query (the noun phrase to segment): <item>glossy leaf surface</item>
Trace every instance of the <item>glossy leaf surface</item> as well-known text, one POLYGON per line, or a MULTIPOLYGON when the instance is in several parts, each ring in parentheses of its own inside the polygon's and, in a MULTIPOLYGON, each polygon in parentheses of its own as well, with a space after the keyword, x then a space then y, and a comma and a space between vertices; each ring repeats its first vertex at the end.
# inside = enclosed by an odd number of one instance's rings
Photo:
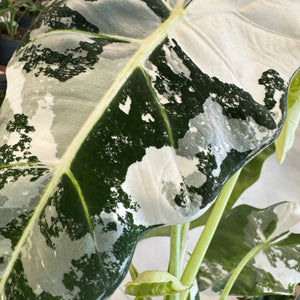
MULTIPOLYGON (((238 199, 243 192, 252 185, 259 179, 261 172, 262 167, 266 159, 275 152, 275 146, 273 143, 257 155, 249 162, 243 167, 229 199, 225 212, 229 211, 238 199)), ((170 236, 171 226, 166 226, 153 229, 142 237, 144 239, 156 236, 170 236)), ((190 229, 205 225, 212 210, 214 206, 211 206, 205 213, 195 220, 190 223, 190 229)))
POLYGON ((239 295, 259 295, 257 296, 272 294, 293 294, 295 286, 300 280, 300 235, 288 232, 292 227, 300 221, 300 205, 289 202, 284 202, 262 209, 257 209, 253 207, 242 205, 235 208, 225 215, 219 226, 198 274, 198 286, 201 291, 208 289, 218 293, 222 291, 231 273, 250 250, 261 244, 265 244, 264 249, 259 252, 252 258, 241 272, 232 289, 230 294, 239 295))
POLYGON ((228 178, 239 168, 276 138, 281 128, 285 113, 285 94, 289 78, 299 66, 300 50, 299 33, 295 28, 295 15, 300 5, 294 1, 286 1, 284 15, 280 6, 273 5, 271 10, 265 1, 230 1, 193 1, 103 0, 99 1, 55 0, 50 2, 38 19, 7 69, 8 83, 7 97, 1 109, 0 188, 0 294, 10 299, 104 299, 111 295, 127 272, 135 246, 141 235, 154 226, 185 222, 197 218, 215 198, 228 178), (267 21, 276 18, 277 23, 267 21))

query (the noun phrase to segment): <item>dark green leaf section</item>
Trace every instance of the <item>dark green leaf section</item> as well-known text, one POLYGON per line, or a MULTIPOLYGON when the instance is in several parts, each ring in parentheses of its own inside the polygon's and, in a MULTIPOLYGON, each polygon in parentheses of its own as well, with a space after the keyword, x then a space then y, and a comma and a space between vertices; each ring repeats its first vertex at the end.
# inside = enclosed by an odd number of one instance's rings
POLYGON ((35 20, 34 24, 31 28, 31 30, 39 28, 43 25, 48 26, 53 30, 57 30, 74 29, 94 33, 98 33, 99 29, 94 25, 86 20, 86 18, 76 11, 68 7, 65 0, 55 0, 51 5, 46 7, 39 15, 35 20))
MULTIPOLYGON (((19 240, 19 239, 23 232, 29 220, 32 215, 33 211, 29 211, 25 210, 25 211, 14 218, 8 223, 3 227, 0 228, 0 234, 5 238, 10 240, 13 248, 16 246, 19 240)), ((6 214, 9 216, 11 213, 9 209, 6 209, 6 214)), ((5 211, 4 207, 3 209, 2 207, 1 212, 1 213, 5 211)), ((4 256, 2 259, 4 263, 4 256)))
MULTIPOLYGON (((225 212, 228 212, 233 206, 238 199, 244 191, 255 183, 260 177, 261 171, 263 164, 267 158, 275 152, 275 148, 274 143, 257 155, 247 164, 243 167, 236 184, 232 192, 226 208, 225 212)), ((199 218, 191 223, 190 228, 195 228, 199 226, 205 225, 208 218, 211 212, 213 207, 212 207, 199 218)))
POLYGON ((99 61, 101 53, 103 52, 103 48, 114 41, 100 38, 91 38, 91 43, 80 41, 78 47, 71 49, 67 49, 62 53, 49 48, 44 48, 41 44, 37 45, 32 45, 26 48, 19 60, 25 62, 23 68, 26 72, 30 72, 34 71, 35 76, 37 77, 41 74, 58 79, 59 81, 64 82, 82 73, 92 69, 95 64, 99 61))
MULTIPOLYGON (((100 294, 104 298, 112 293, 115 287, 119 285, 121 280, 120 277, 125 276, 125 272, 121 266, 125 259, 117 255, 115 249, 109 249, 108 253, 102 251, 101 247, 105 247, 104 242, 109 242, 102 239, 98 240, 98 229, 102 225, 97 223, 98 218, 95 215, 92 222, 95 227, 95 232, 90 232, 88 221, 89 216, 86 215, 83 209, 82 199, 80 199, 72 183, 67 176, 64 176, 62 182, 41 216, 39 223, 41 231, 48 246, 52 248, 60 257, 67 255, 66 259, 68 263, 63 274, 63 284, 65 288, 65 295, 59 299, 63 299, 67 294, 77 299, 98 299, 100 294), (75 243, 69 247, 79 247, 77 257, 68 256, 68 248, 56 248, 65 241, 59 241, 66 233, 67 239, 71 239, 75 243), (53 208, 57 211, 50 218, 49 214, 53 208), (91 236, 87 243, 87 236, 91 236)), ((140 234, 139 228, 132 225, 130 217, 125 217, 123 221, 123 234, 116 242, 116 248, 118 243, 122 249, 128 249, 132 250, 135 245, 135 237, 132 246, 131 235, 135 236, 140 234)), ((47 269, 44 275, 47 278, 47 269)), ((115 231, 120 230, 120 225, 115 231)), ((111 227, 109 231, 113 231, 111 227)), ((128 263, 123 267, 127 267, 128 263)))
POLYGON ((53 196, 49 200, 47 207, 52 207, 56 212, 48 218, 48 213, 47 209, 44 209, 39 219, 39 227, 41 232, 45 239, 47 245, 54 250, 56 249, 55 245, 52 240, 54 237, 58 239, 60 234, 63 230, 69 236, 71 240, 77 240, 84 237, 89 231, 88 220, 88 216, 86 216, 80 199, 70 179, 65 175, 62 180, 53 196))
POLYGON ((32 163, 37 162, 37 157, 32 155, 29 150, 30 148, 30 143, 32 139, 28 135, 28 133, 36 131, 33 126, 28 125, 28 117, 23 114, 14 114, 14 121, 9 121, 6 127, 7 132, 10 134, 15 133, 19 133, 19 141, 15 144, 10 146, 6 144, 0 147, 0 166, 2 167, 6 165, 10 164, 14 162, 16 163, 24 161, 29 163, 32 162, 32 163))
MULTIPOLYGON (((287 202, 274 205, 264 209, 258 209, 244 205, 236 207, 226 214, 220 223, 217 231, 214 237, 198 274, 198 286, 201 291, 210 288, 219 294, 225 286, 231 273, 246 254, 257 245, 266 242, 275 229, 281 226, 281 221, 275 211, 277 205, 282 205, 281 210, 285 209, 287 202)), ((269 243, 267 247, 250 260, 239 276, 232 288, 231 294, 236 295, 261 295, 274 293, 291 294, 297 281, 297 274, 300 281, 299 257, 300 249, 298 245, 300 241, 300 234, 291 234, 278 242, 273 244, 269 243)), ((283 218, 294 218, 291 215, 283 218)))
MULTIPOLYGON (((174 40, 167 40, 151 54, 146 69, 151 77, 153 85, 166 111, 172 130, 178 154, 189 158, 196 156, 199 160, 198 170, 207 177, 205 183, 199 187, 188 186, 187 190, 191 194, 197 194, 203 196, 202 207, 204 207, 216 197, 224 183, 244 164, 252 158, 257 152, 257 147, 262 149, 272 142, 274 137, 260 141, 251 125, 252 119, 256 122, 255 126, 264 132, 276 129, 277 125, 271 113, 268 108, 257 103, 249 93, 232 84, 224 83, 214 77, 210 77, 199 69, 174 40), (211 117, 202 122, 205 126, 198 125, 198 134, 187 133, 192 120, 196 123, 196 117, 210 113, 204 112, 209 101, 216 107, 221 107, 223 116, 232 123, 226 133, 222 133, 222 124, 217 127, 211 117), (244 150, 228 149, 226 156, 221 158, 221 170, 217 176, 217 168, 218 154, 214 147, 222 147, 222 143, 226 144, 226 137, 229 133, 231 141, 236 139, 241 146, 251 140, 252 146, 247 146, 244 150), (215 133, 214 140, 219 140, 219 145, 213 145, 207 142, 209 138, 208 133, 204 131, 214 127, 215 133), (187 146, 183 140, 186 136, 192 144, 187 146), (195 150, 197 144, 204 150, 195 150), (240 137, 240 132, 244 132, 244 137, 240 137), (170 62, 171 56, 176 62, 176 66, 174 61, 170 62)), ((267 86, 268 97, 271 97, 269 89, 281 91, 284 86, 276 71, 270 70, 261 75, 264 80, 260 80, 260 84, 267 86)))
POLYGON ((221 168, 221 172, 218 177, 214 176, 212 172, 209 174, 209 170, 213 171, 213 169, 209 169, 209 162, 213 161, 213 156, 209 154, 205 154, 204 152, 199 152, 199 154, 202 164, 199 169, 205 174, 207 174, 207 181, 199 188, 191 187, 188 191, 204 195, 201 207, 205 207, 209 203, 214 200, 219 193, 221 189, 226 182, 243 164, 253 156, 253 151, 246 151, 241 153, 235 150, 231 150, 228 154, 226 158, 222 163, 221 168), (204 160, 207 159, 207 161, 204 160))
MULTIPOLYGON (((158 93, 162 95, 166 95, 170 103, 164 105, 168 113, 173 130, 174 135, 177 139, 182 138, 185 133, 188 129, 189 120, 199 114, 204 112, 203 105, 210 96, 214 94, 214 101, 221 105, 223 110, 223 114, 229 118, 233 118, 245 120, 251 117, 260 125, 273 130, 276 126, 272 115, 266 107, 262 106, 255 101, 249 93, 239 88, 232 84, 224 83, 214 77, 210 77, 201 71, 183 51, 176 41, 168 39, 150 55, 150 62, 157 67, 159 75, 153 83, 158 93), (190 77, 187 77, 183 72, 180 74, 176 73, 170 68, 164 47, 166 47, 179 57, 181 64, 190 71, 190 77), (176 95, 182 95, 183 104, 176 101, 176 95), (185 127, 181 126, 185 123, 185 127), (167 84, 167 90, 165 84, 167 84)), ((272 80, 260 83, 268 86, 269 90, 272 85, 272 80)), ((274 91, 277 87, 277 82, 274 78, 274 91)), ((271 70, 266 73, 275 73, 277 72, 271 70)))
POLYGON ((38 160, 36 156, 32 155, 30 151, 32 138, 28 134, 35 131, 34 127, 28 124, 28 117, 23 114, 14 114, 14 121, 9 121, 6 128, 8 134, 17 134, 19 137, 15 144, 11 145, 5 144, 0 147, 0 190, 9 182, 15 182, 21 177, 29 176, 31 177, 30 181, 34 181, 41 177, 44 174, 48 172, 48 168, 37 167, 38 160))
POLYGON ((164 21, 169 17, 170 13, 170 12, 167 8, 163 3, 161 0, 142 0, 142 2, 146 3, 147 6, 157 15, 164 21))
POLYGON ((259 84, 264 85, 265 87, 265 92, 266 90, 264 101, 265 105, 269 110, 273 109, 277 102, 278 101, 274 100, 276 90, 284 92, 286 91, 287 87, 284 81, 279 75, 279 73, 273 70, 268 70, 262 74, 262 76, 259 80, 259 84))
POLYGON ((121 89, 117 96, 101 117, 80 149, 73 163, 71 168, 81 187, 85 198, 88 202, 89 210, 92 215, 97 214, 104 210, 108 212, 114 211, 120 201, 127 208, 135 209, 134 205, 128 197, 122 190, 121 185, 125 180, 126 173, 129 166, 134 163, 141 160, 145 153, 145 148, 152 146, 159 148, 170 144, 168 133, 163 119, 158 107, 152 94, 149 90, 143 74, 140 70, 136 70, 121 89), (126 101, 131 101, 130 108, 128 114, 121 109, 122 105, 126 105, 126 101), (147 122, 142 119, 142 116, 150 113, 155 121, 147 122))
MULTIPOLYGON (((149 90, 143 72, 136 70, 124 85, 83 144, 72 164, 71 169, 79 184, 88 208, 94 230, 95 240, 98 250, 103 261, 97 268, 102 268, 103 272, 93 272, 93 267, 87 266, 86 272, 87 276, 99 276, 103 282, 97 286, 96 291, 106 291, 105 295, 110 295, 122 280, 128 270, 132 254, 139 237, 148 230, 143 226, 134 224, 134 213, 138 210, 138 206, 134 203, 122 189, 121 184, 125 181, 126 171, 131 164, 142 159, 145 154, 145 148, 152 146, 159 148, 170 144, 169 138, 165 124, 153 95, 149 90), (147 122, 141 117, 146 114, 151 114, 155 122, 147 122), (123 206, 128 211, 124 214, 117 209, 123 206), (128 112, 124 109, 127 104, 128 112), (114 240, 111 244, 108 239, 114 240)), ((78 285, 85 284, 87 290, 93 290, 93 280, 78 281, 78 285)), ((70 272, 68 283, 74 282, 74 276, 70 272)), ((91 261, 86 259, 89 265, 93 260, 97 261, 96 257, 91 261)), ((82 260, 75 263, 80 265, 82 260)))

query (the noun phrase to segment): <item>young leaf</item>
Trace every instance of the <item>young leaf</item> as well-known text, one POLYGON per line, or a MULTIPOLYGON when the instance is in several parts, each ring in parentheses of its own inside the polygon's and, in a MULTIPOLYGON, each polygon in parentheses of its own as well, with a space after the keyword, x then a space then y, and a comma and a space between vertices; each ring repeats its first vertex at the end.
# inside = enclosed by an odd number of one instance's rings
POLYGON ((277 151, 276 153, 276 157, 279 162, 283 162, 286 155, 292 146, 295 138, 295 132, 298 126, 300 119, 300 71, 298 71, 293 78, 289 90, 287 104, 288 108, 287 113, 287 117, 281 133, 276 142, 276 147, 277 151))
POLYGON ((160 225, 187 222, 196 218, 211 204, 228 178, 278 136, 285 116, 285 101, 286 83, 299 66, 300 50, 299 34, 292 20, 299 7, 298 1, 285 1, 285 13, 277 3, 271 9, 265 1, 255 1, 252 6, 246 1, 208 1, 112 0, 94 1, 54 0, 49 3, 32 28, 7 69, 8 88, 5 102, 1 108, 0 145, 0 295, 12 299, 105 299, 110 296, 125 276, 136 244, 140 237, 151 228, 160 225))
POLYGON ((129 282, 125 285, 126 289, 125 292, 128 294, 140 297, 162 296, 167 295, 175 294, 190 288, 189 286, 183 286, 179 279, 167 272, 159 271, 145 271, 138 276, 133 282, 129 282))
POLYGON ((236 207, 229 212, 220 223, 217 231, 207 253, 198 275, 198 285, 200 290, 210 289, 217 293, 222 291, 229 278, 231 273, 250 250, 261 245, 263 249, 253 257, 242 271, 232 287, 231 294, 240 295, 246 295, 287 294, 292 294, 296 285, 300 280, 300 249, 299 245, 300 241, 300 234, 292 234, 286 235, 291 227, 299 222, 300 218, 300 205, 289 202, 284 202, 262 209, 258 209, 244 205, 236 207))

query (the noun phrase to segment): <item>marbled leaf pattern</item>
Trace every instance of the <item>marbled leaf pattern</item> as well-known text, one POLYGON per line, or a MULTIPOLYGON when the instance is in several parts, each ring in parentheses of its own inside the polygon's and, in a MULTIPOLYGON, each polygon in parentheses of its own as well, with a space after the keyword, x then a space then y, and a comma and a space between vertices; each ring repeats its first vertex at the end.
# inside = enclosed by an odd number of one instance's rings
POLYGON ((190 221, 204 213, 231 175, 278 136, 285 117, 285 95, 289 78, 299 66, 300 48, 299 38, 290 19, 300 6, 294 1, 287 1, 284 15, 277 4, 269 10, 266 1, 252 1, 231 1, 115 0, 88 1, 80 0, 55 0, 50 2, 36 21, 8 67, 7 74, 9 83, 5 103, 1 106, 0 127, 0 226, 0 295, 5 299, 106 299, 113 293, 126 274, 137 242, 144 233, 156 226, 190 221), (264 21, 275 16, 280 19, 282 27, 264 21))

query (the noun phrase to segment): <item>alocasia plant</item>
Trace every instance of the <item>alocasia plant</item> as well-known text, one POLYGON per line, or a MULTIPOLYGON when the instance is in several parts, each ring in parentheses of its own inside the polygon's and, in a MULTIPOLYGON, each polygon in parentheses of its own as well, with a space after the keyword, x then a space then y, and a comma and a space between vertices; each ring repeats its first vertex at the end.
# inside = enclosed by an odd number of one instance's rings
POLYGON ((106 299, 113 293, 127 272, 136 243, 144 233, 157 226, 188 222, 203 214, 216 197, 227 180, 250 159, 276 139, 282 127, 285 115, 285 99, 289 79, 299 66, 300 56, 300 34, 295 22, 300 6, 298 1, 289 0, 281 4, 264 1, 204 0, 183 1, 143 0, 105 0, 99 1, 55 0, 50 2, 38 18, 7 69, 8 85, 6 99, 1 108, 0 189, 0 293, 3 299, 106 299))

